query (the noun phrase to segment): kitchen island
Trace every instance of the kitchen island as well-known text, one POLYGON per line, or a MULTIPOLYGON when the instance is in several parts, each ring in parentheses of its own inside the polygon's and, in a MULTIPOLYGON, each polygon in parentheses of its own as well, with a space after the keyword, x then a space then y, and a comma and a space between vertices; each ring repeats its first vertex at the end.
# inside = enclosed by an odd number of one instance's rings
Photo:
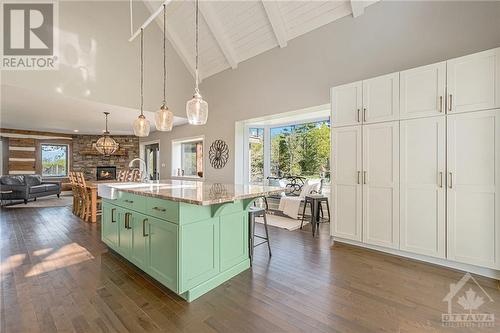
POLYGON ((189 302, 195 299, 236 275, 250 267, 249 254, 249 245, 248 208, 256 198, 280 192, 283 188, 254 185, 243 185, 211 183, 194 181, 164 180, 154 183, 110 183, 98 184, 98 193, 103 199, 103 211, 101 228, 102 240, 110 248, 168 288, 189 302))

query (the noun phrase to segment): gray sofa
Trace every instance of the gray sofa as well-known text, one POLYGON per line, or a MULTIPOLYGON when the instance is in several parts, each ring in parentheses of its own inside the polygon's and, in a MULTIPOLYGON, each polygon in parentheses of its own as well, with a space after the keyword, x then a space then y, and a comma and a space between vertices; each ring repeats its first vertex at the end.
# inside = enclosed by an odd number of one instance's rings
POLYGON ((57 195, 59 198, 61 191, 61 183, 58 181, 44 181, 40 175, 8 175, 0 177, 1 200, 23 200, 25 204, 31 199, 36 200, 37 197, 42 197, 52 195, 57 195))

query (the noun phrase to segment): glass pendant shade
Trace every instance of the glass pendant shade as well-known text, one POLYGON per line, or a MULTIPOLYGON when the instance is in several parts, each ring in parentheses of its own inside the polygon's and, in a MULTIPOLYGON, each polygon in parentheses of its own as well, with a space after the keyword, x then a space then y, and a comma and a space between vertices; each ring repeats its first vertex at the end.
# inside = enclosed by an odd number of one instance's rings
POLYGON ((119 146, 119 145, 114 139, 109 136, 109 132, 105 132, 103 136, 98 139, 95 145, 96 150, 100 153, 106 156, 108 156, 114 153, 118 150, 119 146))
POLYGON ((134 122, 133 124, 133 128, 135 136, 141 137, 145 137, 149 135, 150 131, 150 124, 149 120, 147 120, 145 116, 141 114, 134 122))
POLYGON ((173 122, 174 118, 173 114, 164 103, 162 105, 158 111, 156 111, 155 116, 155 121, 156 129, 160 131, 171 131, 173 127, 173 122))
POLYGON ((189 124, 196 125, 205 125, 207 121, 208 117, 208 102, 204 101, 201 95, 196 91, 193 98, 186 103, 186 111, 189 124))

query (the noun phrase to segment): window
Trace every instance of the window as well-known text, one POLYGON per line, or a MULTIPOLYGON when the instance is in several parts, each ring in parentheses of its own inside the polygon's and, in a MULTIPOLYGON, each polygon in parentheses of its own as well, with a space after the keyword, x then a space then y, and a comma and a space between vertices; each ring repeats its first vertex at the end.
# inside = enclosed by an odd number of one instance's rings
POLYGON ((330 136, 330 121, 328 120, 313 122, 270 128, 271 148, 270 171, 270 175, 274 177, 291 176, 301 176, 309 178, 325 178, 329 180, 330 136))
POLYGON ((249 178, 250 183, 261 183, 264 179, 264 128, 249 128, 249 173, 250 171, 249 178))
POLYGON ((42 144, 41 147, 42 171, 42 176, 49 177, 64 177, 68 175, 68 145, 58 144, 42 144))
POLYGON ((172 175, 178 177, 203 178, 203 138, 193 138, 189 139, 173 141, 172 155, 172 175))

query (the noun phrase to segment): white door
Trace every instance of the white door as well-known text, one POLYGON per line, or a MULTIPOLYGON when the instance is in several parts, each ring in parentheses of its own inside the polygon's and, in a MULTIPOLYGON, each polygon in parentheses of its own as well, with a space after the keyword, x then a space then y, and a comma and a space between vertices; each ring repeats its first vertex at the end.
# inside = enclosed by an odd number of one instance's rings
POLYGON ((362 91, 362 81, 352 83, 332 88, 331 91, 331 96, 332 118, 331 120, 333 127, 361 124, 362 91))
POLYGON ((445 166, 445 143, 446 133, 444 116, 426 118, 401 121, 400 126, 400 249, 415 253, 443 258, 445 257, 445 195, 446 191, 445 182, 446 171, 445 166))
POLYGON ((448 113, 455 113, 482 110, 496 108, 500 107, 500 48, 490 50, 458 58, 447 61, 447 88, 448 92, 447 109, 448 113))
POLYGON ((363 126, 363 241, 370 244, 393 248, 399 248, 399 122, 387 122, 363 126))
POLYGON ((400 119, 407 119, 439 115, 445 113, 446 66, 446 62, 439 63, 407 70, 400 73, 400 119))
POLYGON ((448 116, 447 131, 447 164, 448 169, 447 192, 447 213, 448 259, 470 264, 500 269, 500 118, 500 109, 454 115, 448 116))
POLYGON ((333 189, 332 197, 333 207, 333 222, 331 232, 333 236, 360 241, 362 240, 362 187, 361 183, 362 157, 361 151, 362 145, 361 125, 337 128, 332 129, 332 166, 331 164, 333 189))
POLYGON ((399 120, 399 72, 362 81, 363 83, 363 102, 362 119, 364 123, 370 123, 395 120, 399 120))

